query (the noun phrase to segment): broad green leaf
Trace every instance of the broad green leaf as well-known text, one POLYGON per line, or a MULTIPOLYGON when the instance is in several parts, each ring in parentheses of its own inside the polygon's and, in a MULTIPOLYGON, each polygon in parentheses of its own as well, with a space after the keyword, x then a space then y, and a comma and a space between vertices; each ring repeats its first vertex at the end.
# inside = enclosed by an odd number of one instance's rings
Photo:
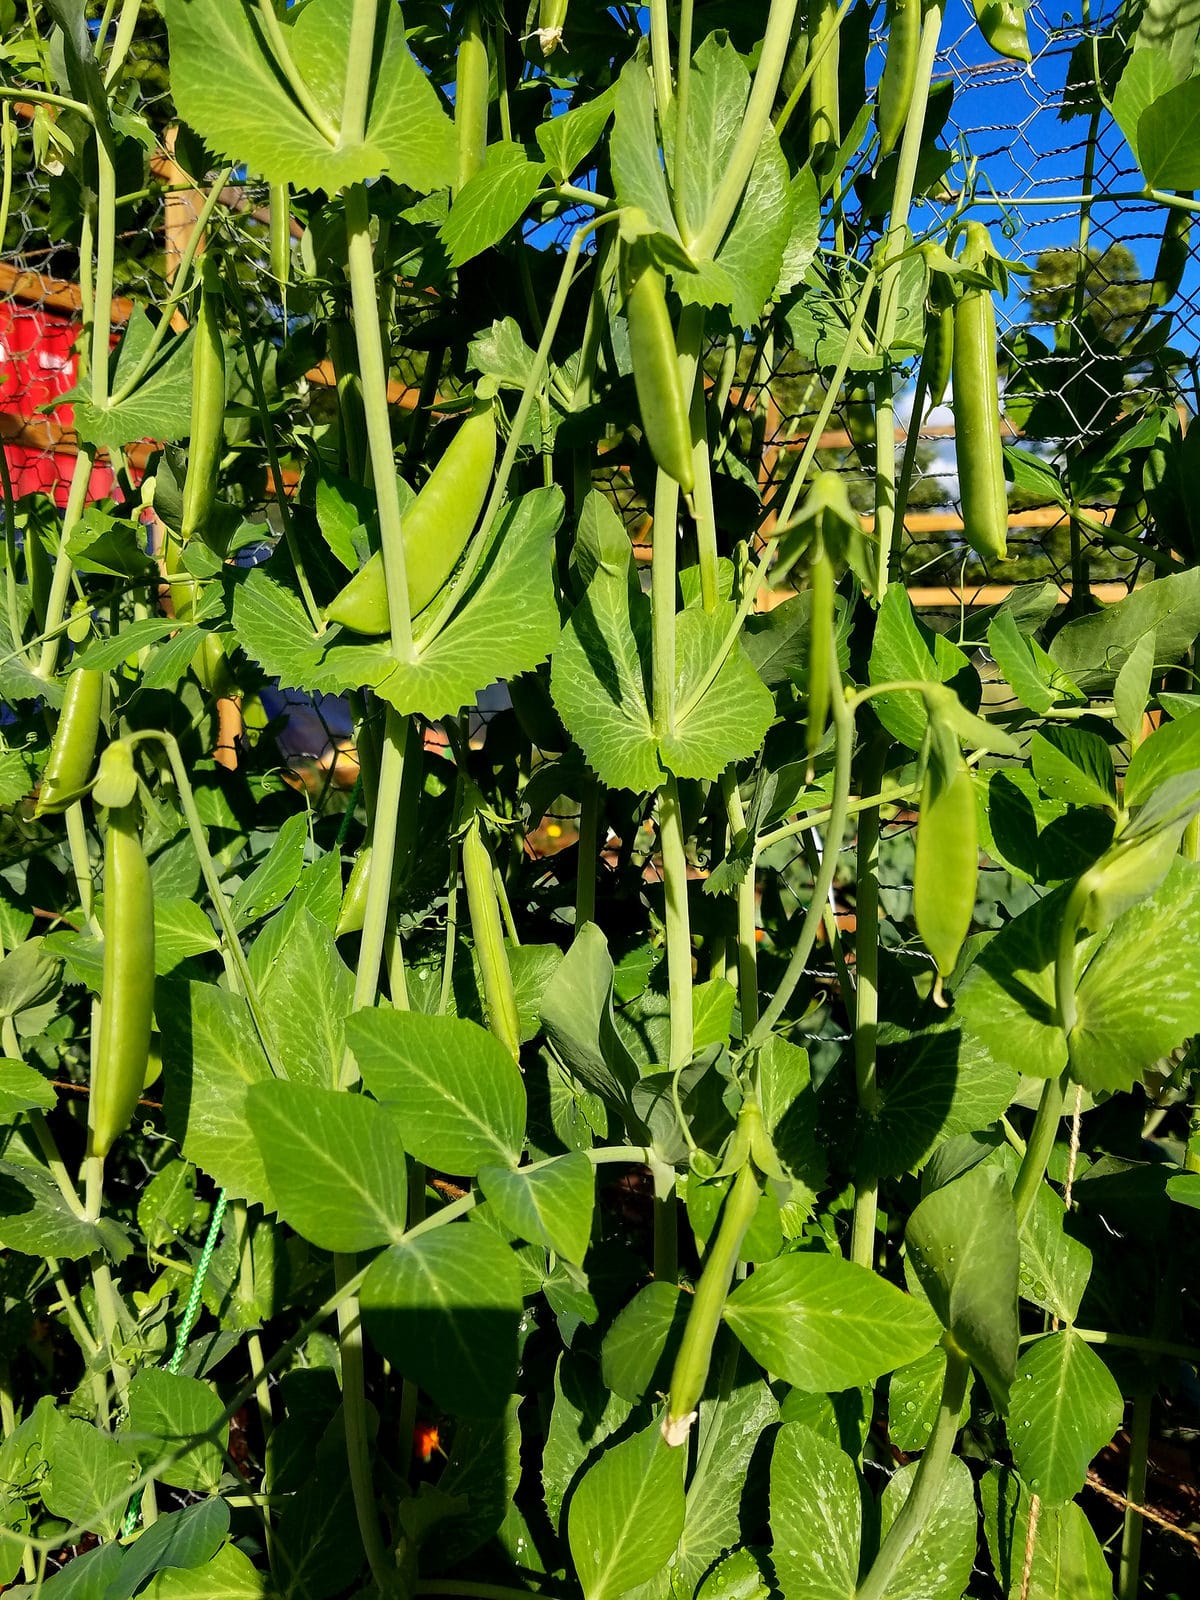
POLYGON ((1200 628, 1200 567, 1149 582, 1123 599, 1093 614, 1070 621, 1057 632, 1048 652, 1085 694, 1100 694, 1110 690, 1120 669, 1132 648, 1145 633, 1155 630, 1155 667, 1162 669, 1174 664, 1192 645, 1200 628))
POLYGON ((521 219, 537 191, 546 172, 545 164, 529 160, 521 146, 501 141, 489 146, 483 168, 472 177, 456 197, 438 234, 446 248, 451 267, 457 268, 504 238, 521 219))
POLYGON ((106 1247, 105 1236, 97 1225, 83 1220, 69 1207, 58 1187, 47 1173, 30 1166, 0 1161, 0 1246, 26 1255, 59 1257, 74 1261, 106 1247))
POLYGON ((562 491, 554 487, 535 490, 508 505, 498 519, 482 574, 473 581, 448 623, 430 640, 417 645, 417 661, 398 663, 383 651, 366 652, 381 657, 382 664, 361 680, 353 674, 353 660, 362 652, 334 646, 326 658, 331 687, 353 687, 367 681, 402 714, 417 713, 431 720, 455 713, 472 702, 477 692, 493 683, 532 669, 548 656, 558 635, 559 615, 554 591, 552 551, 554 534, 563 516, 562 491), (352 668, 348 678, 342 674, 343 665, 352 668))
POLYGON ((1038 1186, 1033 1208, 1021 1236, 1021 1261, 1019 1279, 1021 1296, 1048 1311, 1062 1322, 1074 1322, 1091 1272, 1092 1256, 1088 1247, 1065 1231, 1066 1207, 1053 1189, 1045 1183, 1038 1186))
POLYGON ((1031 1500, 1030 1491, 1010 1469, 991 1467, 983 1477, 980 1487, 985 1532, 993 1566, 1005 1600, 1094 1600, 1113 1600, 1113 1580, 1105 1555, 1082 1507, 1076 1503, 1041 1507, 1035 1533, 1028 1586, 1023 1579, 1031 1500))
MULTIPOLYGON (((977 1518, 972 1477, 963 1460, 951 1455, 936 1500, 913 1541, 904 1552, 886 1589, 890 1600, 959 1600, 971 1576, 977 1545, 977 1518)), ((910 1463, 893 1474, 884 1490, 880 1508, 880 1535, 884 1539, 909 1494, 918 1464, 910 1463)))
POLYGON ((481 1189, 504 1226, 523 1239, 547 1247, 573 1264, 581 1265, 590 1241, 595 1187, 592 1164, 584 1154, 572 1153, 533 1167, 482 1167, 478 1176, 481 1189))
POLYGON ((673 1363, 683 1332, 690 1300, 678 1286, 664 1281, 654 1281, 644 1286, 619 1314, 605 1337, 602 1348, 602 1372, 605 1385, 623 1399, 635 1403, 668 1388, 673 1363))
POLYGON ((644 212, 652 225, 669 238, 679 240, 660 154, 655 119, 654 96, 649 63, 636 55, 626 63, 617 82, 614 106, 614 123, 609 148, 615 195, 622 207, 637 208, 644 212))
POLYGON ((274 1209, 274 1201, 260 1152, 245 1111, 249 1085, 273 1077, 244 999, 206 983, 178 984, 167 982, 156 987, 156 1014, 161 1032, 164 1073, 164 1103, 168 1129, 186 1157, 234 1196, 274 1209))
POLYGON ((51 1514, 112 1539, 122 1523, 129 1486, 138 1471, 124 1442, 82 1420, 60 1414, 57 1426, 47 1444, 49 1469, 41 1489, 41 1498, 51 1514))
POLYGON ((1081 728, 1052 726, 1034 734, 1030 746, 1032 770, 1041 788, 1048 796, 1080 805, 1092 805, 1110 808, 1116 804, 1116 787, 1111 750, 1099 735, 1081 728))
POLYGON ((594 923, 584 923, 576 932, 575 939, 545 990, 542 1001, 542 1021, 551 1043, 569 1070, 584 1087, 618 1108, 628 1109, 630 1093, 638 1075, 636 1065, 617 1032, 613 1012, 613 984, 614 970, 603 933, 594 923))
POLYGON ((552 1410, 541 1462, 542 1484, 547 1513, 555 1530, 560 1533, 564 1504, 588 1457, 627 1421, 633 1409, 627 1400, 608 1388, 593 1357, 567 1350, 560 1356, 555 1369, 552 1410))
POLYGON ((240 930, 276 909, 297 885, 304 862, 304 853, 308 835, 308 819, 303 813, 296 813, 286 818, 275 836, 267 855, 248 875, 231 898, 230 911, 235 924, 240 930))
POLYGON ((521 1312, 520 1270, 510 1247, 488 1228, 471 1222, 444 1226, 388 1249, 372 1263, 360 1295, 365 1329, 372 1342, 400 1373, 428 1391, 437 1406, 454 1414, 489 1417, 503 1410, 516 1379, 518 1325, 521 1312))
POLYGON ((863 1267, 837 1257, 802 1253, 783 1256, 762 1266, 730 1295, 725 1305, 724 1318, 760 1365, 800 1388, 829 1392, 857 1386, 911 1361, 931 1348, 938 1336, 937 1322, 925 1306, 863 1267))
POLYGON ((691 1600, 702 1577, 716 1559, 736 1544, 741 1534, 741 1505, 752 1470, 751 1463, 763 1434, 779 1420, 779 1405, 746 1356, 738 1362, 736 1346, 726 1333, 735 1360, 718 1360, 718 1380, 713 1393, 701 1400, 697 1425, 697 1462, 687 1487, 685 1522, 671 1568, 672 1591, 681 1600, 691 1600))
POLYGON ((772 1592, 772 1586, 767 1575, 765 1555, 746 1546, 733 1551, 715 1566, 704 1579, 696 1593, 696 1600, 767 1600, 772 1592))
POLYGON ((1031 906, 988 941, 968 971, 955 996, 955 1014, 973 1043, 1004 1065, 1033 1077, 1056 1077, 1067 1063, 1067 1049, 1064 1035, 1058 1026, 1054 987, 1054 962, 1065 898, 1060 890, 1031 906))
POLYGON ((182 1510, 161 1514, 141 1534, 133 1545, 123 1551, 119 1570, 103 1594, 103 1600, 130 1600, 149 1576, 162 1569, 193 1569, 209 1562, 221 1547, 229 1530, 230 1514, 228 1503, 220 1498, 210 1498, 191 1505, 182 1510))
POLYGON ((235 1545, 227 1544, 204 1566, 185 1571, 172 1568, 158 1573, 139 1594, 147 1600, 262 1600, 268 1589, 268 1575, 256 1568, 245 1553, 235 1545))
POLYGON ((1140 735, 1143 719, 1150 693, 1152 671, 1154 660, 1154 632, 1150 631, 1142 636, 1130 651, 1118 673, 1113 692, 1116 725, 1129 741, 1136 741, 1140 735))
POLYGON ((147 1368, 133 1375, 128 1387, 128 1423, 122 1438, 135 1453, 143 1468, 153 1467, 160 1481, 182 1489, 211 1494, 217 1491, 223 1468, 222 1450, 229 1428, 221 1419, 224 1405, 211 1388, 199 1380, 156 1368, 147 1368), (169 1464, 155 1465, 189 1445, 187 1453, 169 1464))
POLYGON ((1039 715, 1043 714, 1073 689, 1053 660, 1036 642, 1022 631, 1011 611, 1001 611, 988 628, 988 647, 999 669, 1022 704, 1039 715))
POLYGON ((348 1254, 399 1241, 403 1237, 407 1199, 407 1171, 403 1138, 404 1120, 401 1110, 352 1093, 276 1080, 253 1085, 247 1097, 247 1114, 264 1163, 279 1212, 298 1233, 323 1249, 348 1254))
POLYGON ((347 1036, 368 1090, 379 1100, 397 1102, 402 1108, 406 1148, 419 1161, 451 1173, 473 1176, 485 1165, 516 1166, 524 1144, 526 1097, 521 1072, 504 1046, 492 1034, 473 1022, 412 1012, 372 1010, 354 1013, 347 1021, 347 1036))
POLYGON ((1200 769, 1200 711, 1194 711, 1178 720, 1165 723, 1138 746, 1131 759, 1125 776, 1124 801, 1128 807, 1142 805, 1166 778, 1200 769))
POLYGON ((1151 102, 1138 119, 1136 145, 1139 163, 1149 185, 1156 188, 1189 190, 1200 184, 1200 80, 1189 78, 1151 102))
POLYGON ((15 949, 0 959, 0 1018, 14 1018, 51 1000, 58 991, 61 969, 59 961, 40 936, 22 941, 15 949))
MULTIPOLYGON (((896 1448, 907 1453, 916 1453, 925 1449, 939 1412, 947 1362, 946 1349, 940 1344, 915 1362, 895 1371, 889 1381, 888 1408, 889 1437, 896 1448)), ((970 1415, 969 1385, 959 1419, 960 1427, 970 1415)))
POLYGON ((1076 984, 1077 1023, 1071 1034, 1072 1075, 1090 1091, 1129 1089, 1141 1072, 1200 1030, 1200 866, 1179 860, 1155 894, 1121 915, 1076 984))
POLYGON ((219 949, 220 941, 204 909, 193 900, 156 897, 154 906, 155 954, 155 973, 160 976, 166 976, 187 959, 219 949))
POLYGON ((17 1059, 0 1058, 0 1125, 9 1123, 25 1110, 33 1109, 50 1110, 56 1103, 56 1091, 41 1073, 17 1059))
POLYGON ((188 1162, 170 1159, 153 1177, 139 1195, 137 1207, 137 1224, 151 1249, 160 1249, 188 1231, 196 1213, 196 1170, 188 1162))
POLYGON ((1177 1174, 1168 1179, 1166 1189, 1169 1196, 1173 1201, 1200 1210, 1200 1174, 1188 1171, 1177 1174))
POLYGON ((289 1079, 331 1089, 339 1082, 345 1047, 345 1021, 352 1008, 353 977, 337 950, 332 931, 302 905, 291 921, 276 960, 259 986, 264 1011, 289 1079))
POLYGON ((1176 86, 1179 80, 1168 55, 1159 49, 1134 49, 1124 69, 1113 94, 1112 109, 1114 118, 1136 155, 1139 125, 1142 115, 1152 103, 1176 86))
POLYGON ((1104 1363, 1072 1329, 1068 1328, 1036 1341, 1026 1350, 1018 1366, 1007 1424, 1014 1463, 1029 1487, 1048 1505, 1058 1505, 1073 1498, 1083 1486, 1090 1461, 1111 1439, 1121 1422, 1123 1411, 1121 1393, 1104 1363))
POLYGON ((865 1385, 830 1395, 790 1388, 783 1397, 780 1410, 781 1420, 786 1423, 800 1423, 814 1431, 830 1443, 838 1446, 854 1460, 862 1454, 872 1419, 874 1385, 865 1385))
POLYGON ((568 1539, 577 1577, 586 1600, 614 1600, 654 1576, 672 1555, 683 1528, 685 1514, 684 1477, 686 1452, 667 1446, 657 1424, 609 1448, 588 1471, 573 1494, 568 1514, 568 1539))
MULTIPOLYGON (((972 697, 968 710, 978 704, 978 681, 966 656, 944 636, 933 632, 917 619, 903 585, 892 585, 878 612, 869 664, 869 679, 872 687, 899 680, 918 680, 954 685, 961 692, 969 687, 972 697)), ((913 749, 920 749, 928 719, 923 699, 918 691, 900 691, 875 697, 871 703, 880 721, 893 736, 913 749)))
POLYGON ((924 1198, 912 1213, 905 1233, 909 1260, 937 1316, 987 1384, 995 1404, 1003 1413, 1016 1365, 1018 1345, 1018 1284, 1019 1250, 1015 1210, 1005 1174, 981 1165, 924 1198))
POLYGON ((799 1600, 853 1600, 857 1582, 861 1533, 860 1485, 853 1461, 841 1448, 802 1423, 790 1422, 778 1430, 772 1455, 770 1505, 773 1548, 772 1561, 782 1592, 799 1600))
MULTIPOLYGON (((333 193, 347 185, 386 174, 396 183, 426 193, 450 184, 455 168, 455 141, 451 123, 438 104, 432 84, 408 51, 399 7, 382 7, 382 46, 378 38, 364 138, 328 141, 292 97, 278 68, 262 46, 249 9, 220 0, 170 0, 165 7, 171 43, 172 90, 178 112, 213 148, 267 179, 333 193)), ((324 0, 299 12, 295 24, 285 30, 293 61, 328 120, 339 128, 354 0, 324 0)))
MULTIPOLYGON (((191 384, 192 352, 190 332, 167 338, 132 395, 120 403, 95 407, 86 388, 69 392, 74 406, 74 425, 82 441, 114 451, 142 438, 171 442, 187 436, 191 425, 191 384)), ((149 344, 153 326, 144 308, 136 304, 117 352, 110 380, 110 393, 116 393, 133 374, 149 344)))
POLYGON ((325 682, 321 665, 324 643, 316 634, 298 597, 260 567, 238 576, 233 597, 233 623, 241 645, 269 676, 279 679, 281 688, 317 689, 325 682))
MULTIPOLYGON (((110 1581, 114 1580, 119 1573, 125 1553, 117 1539, 76 1555, 57 1572, 47 1579, 39 1593, 51 1600, 103 1600, 110 1581)), ((20 1546, 13 1544, 17 1555, 17 1564, 13 1574, 20 1570, 20 1546)), ((21 1591, 15 1586, 9 1592, 15 1596, 21 1591)))
POLYGON ((545 159, 561 182, 569 181, 579 163, 591 152, 613 113, 616 84, 567 111, 551 115, 535 128, 535 137, 545 159))

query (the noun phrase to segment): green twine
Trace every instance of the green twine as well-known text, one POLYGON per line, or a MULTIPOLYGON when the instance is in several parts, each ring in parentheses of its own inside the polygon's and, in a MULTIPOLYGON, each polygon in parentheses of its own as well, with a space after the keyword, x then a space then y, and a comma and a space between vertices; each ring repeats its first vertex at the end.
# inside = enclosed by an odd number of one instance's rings
MULTIPOLYGON (((227 1193, 222 1189, 216 1201, 205 1242, 194 1273, 191 1289, 177 1333, 175 1348, 166 1370, 172 1374, 177 1374, 183 1360, 191 1333, 198 1318, 204 1282, 216 1247, 227 1204, 227 1193)), ((121 1538, 131 1537, 139 1519, 143 1491, 139 1489, 130 1502, 123 1522, 121 1538)))

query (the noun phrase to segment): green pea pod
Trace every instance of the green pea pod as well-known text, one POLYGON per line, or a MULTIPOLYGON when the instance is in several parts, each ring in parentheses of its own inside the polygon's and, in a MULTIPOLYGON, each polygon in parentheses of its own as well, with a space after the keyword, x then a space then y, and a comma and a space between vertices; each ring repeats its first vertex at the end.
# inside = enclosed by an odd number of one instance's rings
POLYGON ((876 417, 873 393, 869 386, 857 384, 849 389, 841 409, 846 428, 864 470, 870 472, 875 471, 877 435, 876 417))
POLYGON ((828 37, 829 42, 816 66, 809 83, 809 125, 811 160, 814 171, 821 177, 831 168, 840 145, 841 133, 839 74, 840 53, 838 11, 838 0, 811 0, 809 15, 809 60, 814 59, 828 37))
POLYGON ((489 1028, 517 1060, 520 1052, 520 1026, 508 957, 504 945, 504 937, 491 857, 482 835, 480 817, 475 813, 462 839, 461 860, 476 957, 482 979, 485 1010, 489 1028))
POLYGON ((549 58, 561 43, 570 0, 541 0, 539 11, 538 41, 543 57, 549 58))
POLYGON ((694 488, 694 466, 688 400, 685 396, 662 273, 647 257, 635 258, 625 300, 634 378, 643 430, 656 464, 679 484, 685 495, 694 488))
POLYGON ((371 871, 372 849, 369 844, 360 850, 355 857, 345 891, 343 895, 335 930, 335 937, 361 931, 363 926, 371 871))
POLYGON ((1031 59, 1024 6, 1013 0, 974 0, 975 15, 981 31, 988 44, 1002 56, 1028 63, 1031 59))
POLYGON ((806 730, 806 745, 810 772, 814 756, 824 735, 830 705, 836 645, 834 635, 834 570, 828 555, 822 546, 810 559, 809 570, 810 596, 808 686, 808 704, 806 730))
MULTIPOLYGON (((1000 425, 996 327, 993 297, 989 288, 967 285, 955 302, 952 359, 955 444, 965 539, 984 560, 1006 560, 1008 508, 1000 425)), ((965 245, 959 259, 966 266, 980 267, 991 251, 987 229, 980 223, 967 223, 965 245)))
POLYGON ((131 1122, 145 1079, 149 1059, 154 989, 154 911, 152 882, 140 835, 136 804, 109 811, 105 850, 103 927, 104 939, 99 1036, 94 1053, 89 1110, 89 1153, 103 1158, 131 1122))
POLYGON ((223 436, 226 392, 226 368, 222 324, 222 299, 219 288, 221 272, 214 257, 205 256, 202 267, 202 287, 192 346, 192 404, 187 467, 182 493, 180 539, 185 545, 196 533, 202 533, 216 503, 219 466, 224 446, 223 436))
MULTIPOLYGON (((465 420, 401 522, 410 613, 415 618, 443 588, 460 559, 471 536, 490 487, 496 459, 497 439, 491 401, 480 404, 465 420)), ((388 633, 390 620, 382 555, 376 551, 326 608, 326 619, 366 635, 388 633)))
POLYGON ((924 781, 918 821, 913 883, 914 914, 918 932, 937 965, 938 981, 934 998, 940 998, 941 981, 952 972, 970 928, 976 897, 978 873, 977 813, 973 777, 962 758, 947 776, 931 761, 924 781))
POLYGON ((101 720, 105 674, 97 669, 77 668, 67 678, 64 699, 50 753, 42 778, 35 815, 60 814, 85 792, 93 767, 101 720))
POLYGON ((1193 215, 1190 211, 1174 207, 1169 212, 1163 229, 1151 287, 1151 303, 1159 307, 1166 305, 1178 291, 1190 256, 1190 235, 1193 215))
POLYGON ((480 4, 472 3, 467 6, 456 62, 455 121, 458 155, 456 195, 483 166, 486 158, 490 70, 486 39, 483 29, 480 4))
POLYGON ((884 158, 894 149, 904 130, 915 89, 922 20, 923 0, 888 0, 886 11, 888 23, 888 39, 885 61, 879 84, 876 119, 879 135, 879 157, 884 158))
POLYGON ((674 1448, 685 1443, 697 1413, 711 1363, 712 1349, 743 1240, 757 1212, 760 1196, 759 1182, 753 1167, 748 1161, 738 1170, 724 1204, 718 1229, 706 1252, 703 1271, 696 1287, 672 1375, 667 1409, 660 1426, 666 1443, 674 1448))
POLYGON ((927 404, 930 410, 940 405, 944 398, 951 378, 954 344, 954 307, 950 305, 932 313, 927 328, 926 361, 926 388, 927 404))

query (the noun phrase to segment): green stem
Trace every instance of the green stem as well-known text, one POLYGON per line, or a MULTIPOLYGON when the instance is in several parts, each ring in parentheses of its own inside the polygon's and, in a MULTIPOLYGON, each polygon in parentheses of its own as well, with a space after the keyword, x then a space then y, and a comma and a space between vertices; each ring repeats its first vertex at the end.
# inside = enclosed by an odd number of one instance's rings
POLYGON ((494 880, 491 856, 482 838, 480 817, 477 811, 471 818, 462 842, 463 876, 473 937, 483 985, 486 1019, 490 1029, 517 1061, 520 1055, 520 1027, 510 966, 504 944, 504 933, 494 880))
MULTIPOLYGON (((141 12, 141 0, 122 0, 122 7, 113 44, 104 73, 104 83, 106 90, 111 88, 127 57, 141 12)), ((102 47, 107 28, 102 26, 97 42, 98 49, 102 47)))
MULTIPOLYGON (((354 184, 346 193, 347 251, 354 324, 370 458, 379 517, 380 540, 390 617, 392 653, 401 661, 415 661, 400 508, 387 398, 387 373, 380 329, 366 185, 354 184)), ((370 10, 374 11, 373 0, 366 0, 370 10)))
POLYGON ((757 68, 737 139, 715 196, 698 234, 686 241, 694 258, 702 260, 715 254, 734 216, 759 153, 790 47, 792 26, 796 9, 796 0, 771 0, 757 68))
MULTIPOLYGON (((856 1090, 859 1107, 869 1117, 878 1109, 877 1052, 879 1014, 879 868, 880 812, 875 806, 860 813, 856 869, 856 973, 854 1027, 854 1051, 856 1090)), ((873 1171, 865 1178, 855 1175, 855 1197, 850 1259, 863 1266, 874 1267, 875 1235, 878 1195, 878 1177, 873 1171)), ((889 740, 880 737, 868 763, 865 782, 876 788, 882 781, 889 740)))
POLYGON ((668 24, 667 0, 650 0, 650 26, 651 58, 657 114, 661 126, 673 98, 670 43, 668 24))
POLYGON ((694 485, 691 502, 695 516, 702 603, 705 611, 711 613, 716 609, 719 597, 719 579, 717 526, 712 484, 712 456, 709 448, 706 394, 702 376, 698 372, 692 391, 690 421, 693 445, 694 485))
POLYGON ((669 1064, 672 1069, 686 1065, 693 1054, 692 1002, 692 955, 687 888, 687 864, 682 816, 676 778, 668 774, 664 779, 659 795, 659 830, 663 872, 665 923, 671 1022, 671 1038, 669 1064))
MULTIPOLYGON (((756 845, 751 842, 751 859, 736 891, 737 925, 736 937, 739 1003, 742 1037, 746 1038, 754 1031, 758 1018, 757 950, 756 845)), ((746 818, 733 767, 721 775, 721 789, 725 803, 732 843, 736 847, 739 837, 746 832, 746 818)))
MULTIPOLYGON (((337 1314, 342 1370, 343 1415, 348 1465, 358 1527, 374 1582, 382 1594, 387 1595, 395 1589, 398 1577, 395 1564, 385 1544, 377 1511, 371 1460, 371 1440, 368 1424, 362 1335, 359 1303, 356 1296, 350 1295, 339 1304, 337 1314)), ((355 1257, 346 1255, 334 1255, 335 1283, 342 1289, 357 1278, 355 1257)))
POLYGON ((1125 1510, 1122 1532, 1117 1593, 1117 1600, 1139 1600, 1140 1555, 1145 1519, 1135 1507, 1144 1506, 1152 1415, 1153 1388, 1143 1384, 1134 1395, 1131 1420, 1127 1484, 1125 1494, 1128 1504, 1125 1510))
POLYGON ((68 543, 82 515, 87 499, 95 453, 93 445, 80 442, 62 520, 43 628, 45 636, 36 670, 38 676, 47 681, 55 675, 62 636, 62 626, 74 571, 74 564, 68 552, 68 543))
MULTIPOLYGON (((26 1114, 31 1131, 52 1176, 69 1209, 79 1220, 88 1220, 85 1207, 63 1161, 43 1111, 31 1109, 26 1114)), ((10 1038, 11 1019, 5 1018, 5 1051, 12 1059, 22 1059, 19 1047, 15 1041, 15 1028, 10 1038)))
POLYGON ((762 1045, 775 1028, 803 975, 815 944, 826 901, 833 883, 849 810, 849 794, 853 752, 854 720, 844 693, 835 656, 831 713, 835 731, 834 785, 824 852, 797 944, 777 990, 750 1036, 751 1045, 762 1045))
POLYGON ((724 1203, 719 1228, 707 1251, 672 1374, 668 1406, 662 1422, 662 1434, 669 1445, 676 1446, 684 1443, 696 1416, 711 1362, 712 1348, 743 1240, 759 1204, 759 1181, 751 1163, 747 1160, 737 1173, 724 1203))
MULTIPOLYGON (((293 61, 285 33, 278 19, 273 0, 258 0, 258 15, 265 38, 279 70, 300 107, 313 126, 330 145, 337 145, 339 138, 338 130, 314 96, 293 61)), ((348 71, 353 64, 352 60, 348 64, 348 71)))
POLYGON ((652 714, 655 731, 660 737, 675 732, 675 705, 674 701, 676 662, 675 642, 677 514, 679 491, 677 482, 661 469, 657 471, 653 516, 651 580, 652 622, 652 714))
POLYGON ((945 1475, 956 1435, 970 1372, 968 1359, 947 1336, 945 1341, 947 1357, 945 1377, 936 1421, 919 1463, 908 1495, 880 1548, 877 1557, 855 1593, 855 1600, 884 1600, 899 1564, 927 1523, 944 1488, 945 1475))
POLYGON ((1070 1079, 1069 1067, 1059 1076, 1046 1081, 1022 1162, 1014 1183, 1013 1194, 1018 1232, 1023 1229, 1032 1211, 1055 1141, 1064 1106, 1066 1089, 1070 1079))

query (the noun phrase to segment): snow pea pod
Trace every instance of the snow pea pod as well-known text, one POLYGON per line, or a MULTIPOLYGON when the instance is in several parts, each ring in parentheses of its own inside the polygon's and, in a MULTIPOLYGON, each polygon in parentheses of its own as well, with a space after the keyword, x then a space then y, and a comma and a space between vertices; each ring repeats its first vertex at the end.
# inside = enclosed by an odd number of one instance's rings
POLYGON ((1028 63, 1031 58, 1024 7, 1015 0, 974 0, 975 15, 981 31, 988 44, 1002 56, 1028 63))
MULTIPOLYGON (((491 401, 479 404, 463 423, 401 522, 410 613, 414 618, 427 607, 448 581, 472 534, 490 486, 496 458, 497 441, 491 401)), ((326 608, 325 618, 362 634, 383 634, 389 631, 390 619, 382 554, 376 551, 326 608)))
POLYGON ((977 816, 973 777, 962 757, 947 775, 932 760, 927 770, 921 796, 913 880, 914 914, 918 932, 937 965, 938 980, 934 996, 940 996, 941 981, 952 972, 970 928, 976 897, 978 873, 977 816))
POLYGON ((131 1122, 145 1079, 149 1057, 154 993, 154 913, 152 879, 141 841, 137 802, 109 811, 105 849, 103 928, 104 940, 99 1036, 93 1064, 89 1110, 89 1153, 103 1158, 131 1122))
POLYGON ((811 158, 814 171, 823 177, 833 165, 839 147, 841 135, 839 72, 840 54, 838 10, 838 0, 811 0, 809 15, 809 59, 813 60, 824 49, 809 81, 809 126, 811 158))
POLYGON ((455 124, 458 153, 458 169, 455 190, 456 195, 482 167, 486 158, 490 69, 486 40, 483 29, 480 4, 472 3, 467 7, 456 61, 455 124))
POLYGON ((77 668, 68 675, 62 706, 49 757, 43 774, 35 815, 59 814, 84 792, 91 774, 100 727, 105 674, 95 669, 77 668))
POLYGON ((656 464, 679 484, 685 495, 694 488, 694 468, 688 401, 684 391, 662 273, 647 256, 634 254, 625 303, 634 378, 643 430, 656 464))
POLYGON ((915 89, 923 7, 922 0, 887 0, 888 39, 886 57, 880 81, 876 111, 880 159, 886 157, 895 147, 902 135, 915 89))
MULTIPOLYGON (((952 359, 955 442, 965 539, 983 559, 1006 560, 1008 509, 1000 426, 996 323, 991 289, 968 283, 955 302, 952 359)), ((992 251, 987 230, 981 223, 967 223, 965 244, 959 259, 964 266, 980 268, 992 251)))

